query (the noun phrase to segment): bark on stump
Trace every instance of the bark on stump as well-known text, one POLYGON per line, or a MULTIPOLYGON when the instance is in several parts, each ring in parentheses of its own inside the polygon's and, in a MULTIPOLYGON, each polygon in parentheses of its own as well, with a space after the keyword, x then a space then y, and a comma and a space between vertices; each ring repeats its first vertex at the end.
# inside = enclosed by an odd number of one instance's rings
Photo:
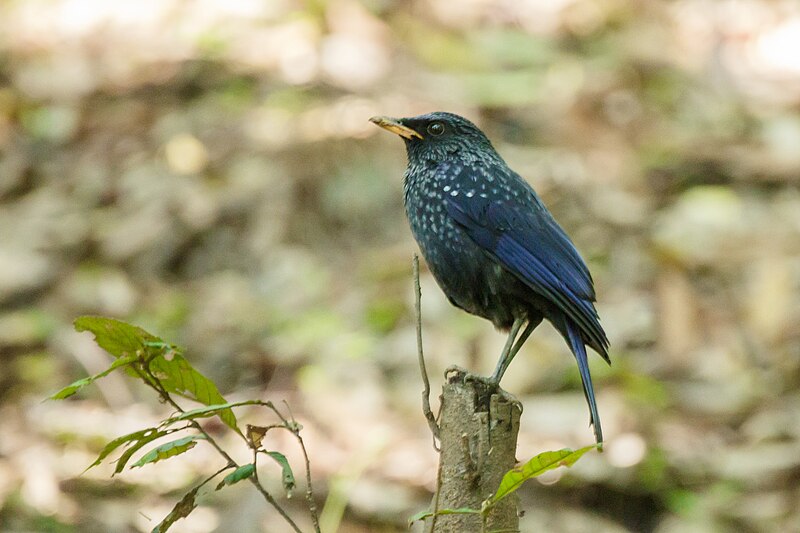
MULTIPOLYGON (((473 376, 461 369, 453 368, 446 373, 440 417, 440 473, 437 492, 432 503, 431 510, 464 508, 481 509, 481 503, 496 491, 505 473, 516 465, 515 453, 522 405, 506 392, 489 385, 486 379, 473 376)), ((459 533, 480 532, 482 527, 480 514, 453 514, 435 516, 427 519, 426 530, 435 533, 459 533)), ((497 504, 488 515, 486 530, 518 531, 518 496, 512 494, 497 504)))

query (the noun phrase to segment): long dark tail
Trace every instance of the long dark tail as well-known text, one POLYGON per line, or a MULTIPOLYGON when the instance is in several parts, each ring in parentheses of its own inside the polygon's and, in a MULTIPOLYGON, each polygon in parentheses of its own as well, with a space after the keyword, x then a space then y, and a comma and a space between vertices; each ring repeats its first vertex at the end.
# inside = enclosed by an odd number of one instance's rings
POLYGON ((596 441, 599 444, 603 442, 603 438, 601 425, 596 403, 592 380, 588 364, 586 348, 585 343, 580 333, 579 327, 570 319, 562 315, 559 322, 555 324, 557 329, 561 332, 567 342, 576 359, 583 386, 584 393, 590 410, 590 423, 594 430, 596 441))

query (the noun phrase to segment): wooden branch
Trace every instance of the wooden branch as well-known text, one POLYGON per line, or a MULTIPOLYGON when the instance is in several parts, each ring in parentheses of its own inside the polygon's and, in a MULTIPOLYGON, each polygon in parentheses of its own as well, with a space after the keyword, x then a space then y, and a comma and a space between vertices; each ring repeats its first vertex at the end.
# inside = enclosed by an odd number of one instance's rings
POLYGON ((453 367, 447 370, 443 392, 439 426, 441 442, 439 477, 431 508, 433 515, 426 519, 426 531, 434 533, 455 533, 489 531, 518 531, 518 499, 514 494, 498 503, 483 520, 481 514, 436 514, 439 510, 468 508, 480 510, 483 502, 496 491, 505 473, 516 465, 515 453, 522 405, 508 393, 490 385, 486 379, 471 375, 463 369, 453 367))

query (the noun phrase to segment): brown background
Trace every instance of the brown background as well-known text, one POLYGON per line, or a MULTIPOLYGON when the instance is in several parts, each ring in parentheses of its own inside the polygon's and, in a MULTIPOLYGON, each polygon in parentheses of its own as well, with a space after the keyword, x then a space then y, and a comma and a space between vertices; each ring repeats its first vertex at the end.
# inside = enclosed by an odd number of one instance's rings
MULTIPOLYGON (((107 367, 109 358, 69 325, 78 314, 104 314, 128 320, 188 349, 190 360, 215 380, 229 399, 286 399, 304 426, 328 531, 404 531, 406 518, 427 505, 437 460, 420 410, 409 259, 416 249, 402 212, 403 145, 366 121, 373 114, 407 116, 438 109, 462 113, 481 125, 510 164, 533 184, 587 259, 596 281, 600 313, 612 343, 612 368, 591 358, 608 453, 588 455, 569 471, 557 471, 523 488, 523 531, 800 531, 800 114, 800 7, 789 1, 479 0, 183 1, 29 0, 0 3, 0 528, 4 531, 149 531, 181 496, 183 488, 222 465, 203 443, 184 456, 109 478, 113 464, 79 475, 109 439, 154 423, 169 411, 127 376, 111 376, 67 402, 41 402, 44 397, 71 381, 107 367)), ((574 363, 558 334, 543 325, 514 362, 503 384, 525 404, 518 458, 593 441, 574 363)), ((425 272, 423 295, 426 352, 437 389, 445 366, 456 363, 488 374, 504 340, 488 323, 451 308, 425 272)), ((282 525, 245 484, 203 498, 201 508, 174 531, 281 531, 282 525)), ((296 457, 289 442, 275 439, 269 445, 296 457)), ((243 420, 258 424, 262 414, 244 410, 243 420)), ((278 470, 265 465, 262 476, 278 482, 278 470)))

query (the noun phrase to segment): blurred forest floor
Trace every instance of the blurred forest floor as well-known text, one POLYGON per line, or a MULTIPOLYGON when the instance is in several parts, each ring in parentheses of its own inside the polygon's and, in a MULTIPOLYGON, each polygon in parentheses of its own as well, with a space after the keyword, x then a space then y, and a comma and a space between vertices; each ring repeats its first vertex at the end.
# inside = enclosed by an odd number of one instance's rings
MULTIPOLYGON (((405 531, 407 518, 428 505, 437 459, 420 409, 410 268, 414 245, 402 209, 403 146, 366 121, 373 114, 408 116, 439 109, 465 114, 483 128, 512 167, 529 179, 587 259, 597 285, 599 311, 611 342, 612 368, 593 356, 592 364, 606 435, 606 454, 590 454, 568 472, 557 471, 522 489, 523 531, 575 532, 800 531, 800 54, 800 4, 788 1, 419 0, 224 0, 9 0, 0 6, 0 531, 147 532, 170 510, 183 488, 222 465, 202 444, 182 457, 110 478, 109 465, 80 475, 110 438, 150 425, 169 412, 130 379, 113 375, 66 402, 41 402, 56 389, 107 366, 110 358, 70 325, 80 313, 118 316, 186 347, 191 362, 215 380, 228 399, 286 400, 303 425, 321 498, 328 497, 327 523, 343 532, 405 531)), ((522 461, 543 450, 584 446, 592 441, 575 365, 558 334, 545 325, 535 333, 503 382, 525 405, 518 455, 522 461)), ((505 339, 486 322, 451 308, 426 272, 422 281, 425 349, 437 391, 444 368, 454 363, 488 374, 505 339)), ((283 525, 243 483, 210 497, 173 531, 282 531, 283 525)), ((292 453, 289 440, 269 445, 292 453)))

